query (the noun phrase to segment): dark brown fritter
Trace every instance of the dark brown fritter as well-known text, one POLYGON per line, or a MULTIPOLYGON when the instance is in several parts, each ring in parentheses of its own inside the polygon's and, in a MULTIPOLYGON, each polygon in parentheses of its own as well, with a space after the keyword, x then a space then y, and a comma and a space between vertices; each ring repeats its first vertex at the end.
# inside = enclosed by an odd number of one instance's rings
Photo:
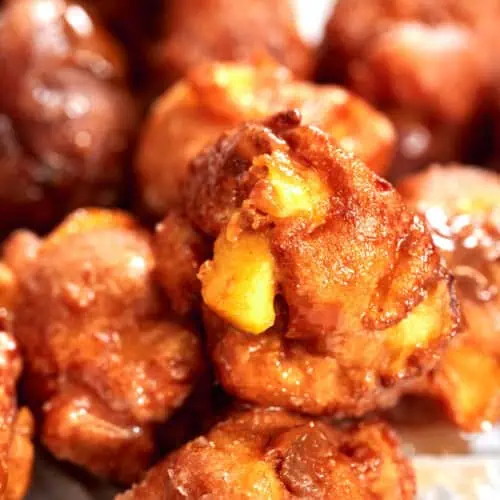
POLYGON ((288 67, 296 76, 305 78, 311 75, 314 63, 314 52, 307 46, 298 33, 293 10, 289 0, 255 0, 235 2, 231 0, 169 0, 166 4, 161 40, 156 50, 156 62, 157 72, 165 83, 172 82, 184 77, 190 69, 205 61, 241 61, 248 60, 257 55, 267 54, 284 66, 288 67))
POLYGON ((142 206, 151 214, 157 217, 163 216, 169 208, 179 202, 182 182, 186 176, 190 160, 207 145, 216 140, 221 133, 248 120, 263 119, 271 114, 294 108, 300 109, 305 123, 315 125, 330 133, 340 146, 355 154, 377 173, 384 174, 392 157, 395 135, 390 121, 361 99, 339 86, 320 86, 294 79, 286 69, 266 60, 257 60, 252 64, 205 64, 190 72, 187 77, 159 98, 145 124, 139 146, 135 167, 138 179, 142 206))
POLYGON ((431 392, 443 400, 455 422, 466 429, 478 430, 485 422, 495 423, 500 420, 500 191, 500 176, 477 168, 457 165, 432 167, 403 181, 398 188, 407 202, 426 216, 436 244, 456 277, 458 297, 460 301, 463 319, 462 326, 464 333, 456 339, 443 357, 439 367, 431 381, 431 392))
POLYGON ((149 0, 145 1, 135 0, 79 0, 79 4, 83 5, 95 17, 99 18, 106 27, 124 46, 127 53, 132 81, 136 97, 149 97, 149 91, 164 90, 164 81, 157 81, 158 77, 155 73, 153 68, 154 48, 161 34, 161 27, 163 15, 168 0, 149 0))
POLYGON ((134 106, 126 86, 126 69, 120 48, 89 16, 81 6, 62 0, 20 0, 5 4, 0 13, 0 232, 22 226, 47 229, 75 207, 86 205, 114 205, 120 200, 125 183, 126 155, 134 123, 134 106))
MULTIPOLYGON (((456 321, 453 286, 422 219, 406 209, 394 187, 337 147, 328 135, 313 127, 301 126, 297 112, 277 115, 263 123, 249 122, 226 134, 193 161, 184 192, 184 210, 194 229, 213 240, 213 257, 201 266, 198 276, 202 284, 204 321, 216 372, 224 388, 241 399, 268 406, 281 406, 312 414, 359 415, 379 405, 392 405, 399 393, 435 367, 441 351, 455 331, 456 321)), ((165 255, 175 250, 171 245, 164 249, 165 255)))
POLYGON ((83 4, 100 18, 109 28, 125 45, 129 51, 134 52, 134 50, 145 49, 144 42, 148 39, 152 39, 153 34, 149 30, 157 25, 152 18, 158 18, 159 14, 163 11, 163 4, 165 4, 170 0, 149 0, 146 2, 139 0, 81 0, 78 4, 83 4))
POLYGON ((362 500, 409 500, 415 497, 414 473, 398 446, 398 441, 390 428, 380 423, 362 424, 336 428, 327 424, 277 410, 256 409, 235 414, 215 427, 205 436, 199 437, 168 457, 151 471, 142 483, 123 495, 118 495, 117 500, 144 500, 216 498, 221 499, 287 499, 306 498, 311 499, 362 500))
POLYGON ((434 161, 449 161, 468 160, 473 155, 484 154, 488 108, 489 93, 494 83, 500 39, 497 32, 500 19, 500 4, 495 0, 472 3, 467 0, 375 0, 367 3, 363 0, 340 0, 327 26, 322 49, 320 68, 321 79, 344 84, 387 113, 396 124, 400 137, 394 176, 424 166, 434 161))
POLYGON ((14 277, 8 269, 0 263, 0 498, 7 500, 23 500, 30 483, 34 452, 31 441, 33 426, 31 414, 25 408, 18 411, 16 397, 16 384, 22 368, 21 356, 16 342, 11 334, 12 309, 17 293, 14 277))
POLYGON ((179 323, 169 315, 166 300, 161 294, 156 279, 156 264, 149 236, 131 217, 118 211, 80 210, 68 217, 62 225, 36 245, 25 233, 15 233, 6 243, 5 260, 14 270, 20 289, 14 322, 14 331, 23 348, 26 362, 26 396, 40 416, 43 441, 56 456, 82 466, 96 474, 126 483, 134 481, 150 462, 155 450, 153 431, 181 406, 191 391, 202 369, 203 362, 199 342, 192 325, 179 323))

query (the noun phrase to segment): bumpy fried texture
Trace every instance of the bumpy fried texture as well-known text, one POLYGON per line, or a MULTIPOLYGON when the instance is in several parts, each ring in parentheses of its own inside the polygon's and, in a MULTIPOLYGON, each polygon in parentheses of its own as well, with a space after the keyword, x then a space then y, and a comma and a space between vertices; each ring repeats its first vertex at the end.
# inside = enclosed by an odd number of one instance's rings
POLYGON ((123 495, 118 495, 117 500, 144 500, 216 498, 221 499, 292 499, 296 498, 370 500, 381 499, 408 500, 414 498, 415 490, 412 468, 399 450, 397 439, 388 427, 380 423, 335 428, 324 423, 307 419, 278 410, 257 409, 235 414, 215 427, 205 436, 199 437, 171 455, 151 471, 142 483, 123 495))
POLYGON ((468 160, 472 154, 479 154, 480 143, 484 138, 484 130, 478 127, 486 121, 485 109, 489 85, 494 74, 491 65, 496 63, 499 43, 498 24, 500 17, 500 2, 489 0, 474 3, 467 0, 376 0, 368 2, 361 0, 340 0, 327 26, 322 52, 320 71, 322 80, 343 83, 389 114, 397 126, 400 135, 399 152, 395 165, 396 174, 427 165, 433 161, 447 161, 468 160))
POLYGON ((464 334, 457 338, 444 356, 439 368, 431 381, 431 390, 443 400, 449 409, 450 415, 459 425, 468 429, 477 429, 485 422, 498 422, 500 418, 500 175, 470 167, 452 165, 444 167, 435 166, 402 182, 398 188, 407 202, 425 215, 433 234, 434 240, 457 279, 457 291, 461 306, 464 334))
POLYGON ((298 76, 305 78, 311 74, 314 62, 312 50, 304 42, 298 33, 293 11, 289 0, 249 0, 235 2, 231 0, 169 0, 166 4, 162 37, 156 51, 156 64, 158 73, 166 84, 184 77, 190 69, 205 61, 240 61, 250 59, 257 54, 267 54, 298 76))
POLYGON ((185 215, 195 229, 213 241, 213 258, 203 263, 198 274, 205 311, 204 319, 212 356, 219 379, 226 390, 244 400, 270 406, 281 406, 312 414, 361 414, 379 405, 392 404, 399 391, 432 368, 455 328, 452 286, 422 219, 407 210, 393 187, 336 146, 328 135, 313 127, 301 126, 299 114, 291 112, 274 116, 265 123, 249 122, 225 135, 193 161, 184 194, 185 215))
POLYGON ((88 15, 82 7, 63 0, 21 0, 5 4, 0 14, 0 50, 2 59, 0 74, 0 232, 24 225, 46 230, 73 208, 84 205, 113 205, 119 201, 125 179, 125 155, 133 127, 133 104, 126 87, 125 65, 119 47, 88 15))
POLYGON ((8 461, 8 478, 5 493, 5 500, 20 500, 24 499, 30 486, 34 457, 34 447, 32 443, 34 424, 32 415, 27 408, 21 408, 18 413, 14 423, 12 439, 10 446, 8 461))
POLYGON ((157 225, 154 246, 157 263, 157 274, 160 284, 164 286, 165 291, 170 299, 173 310, 182 315, 186 315, 197 307, 200 294, 200 283, 196 276, 198 270, 203 262, 211 256, 211 249, 210 240, 195 229, 184 215, 176 211, 171 211, 161 223, 157 225))
POLYGON ((126 483, 134 481, 149 464, 155 451, 154 429, 182 405, 196 381, 203 363, 198 339, 192 327, 169 317, 168 308, 155 279, 155 262, 149 237, 129 215, 115 211, 81 210, 74 213, 47 238, 37 241, 35 235, 15 233, 6 244, 5 259, 14 271, 19 283, 19 300, 15 311, 14 330, 24 350, 26 362, 26 396, 40 416, 42 441, 59 458, 81 465, 96 474, 126 483))
POLYGON ((262 119, 273 113, 295 108, 300 109, 305 123, 316 125, 332 135, 341 147, 354 153, 377 173, 383 173, 391 160, 395 138, 394 129, 388 120, 362 100, 340 87, 332 86, 320 86, 293 79, 287 70, 269 61, 258 60, 254 66, 245 64, 206 64, 196 69, 159 99, 146 122, 136 161, 136 168, 143 205, 150 213, 161 216, 173 205, 179 202, 182 182, 186 176, 189 162, 202 148, 216 140, 221 133, 247 120, 262 119))
POLYGON ((30 482, 33 459, 33 447, 31 441, 33 425, 31 415, 28 410, 22 409, 18 412, 16 401, 16 384, 21 371, 22 364, 17 344, 9 332, 11 330, 12 308, 16 292, 15 280, 10 271, 4 266, 0 264, 0 498, 7 500, 22 500, 26 493, 30 482))

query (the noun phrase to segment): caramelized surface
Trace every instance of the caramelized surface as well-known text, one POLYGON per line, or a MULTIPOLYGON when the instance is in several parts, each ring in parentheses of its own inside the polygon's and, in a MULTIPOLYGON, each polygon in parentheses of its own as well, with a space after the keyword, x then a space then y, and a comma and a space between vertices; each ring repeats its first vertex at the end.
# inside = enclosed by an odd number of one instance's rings
POLYGON ((379 423, 339 428, 277 410, 257 409, 235 414, 216 426, 205 436, 200 437, 172 454, 150 472, 144 481, 129 492, 117 497, 122 500, 175 499, 179 498, 194 499, 205 497, 225 499, 290 499, 299 498, 322 499, 381 499, 408 500, 414 497, 415 489, 412 471, 399 450, 397 441, 389 428, 379 423))
POLYGON ((256 59, 253 64, 229 64, 213 63, 199 66, 157 100, 145 124, 135 164, 143 207, 152 215, 161 216, 181 199, 181 187, 187 175, 189 162, 207 145, 212 143, 225 131, 247 120, 263 119, 270 114, 296 108, 301 111, 305 123, 315 125, 327 132, 345 149, 358 155, 374 171, 382 173, 386 170, 391 159, 395 137, 393 127, 387 119, 359 98, 338 86, 320 86, 294 79, 286 69, 263 59, 256 59))
POLYGON ((112 205, 120 202, 125 180, 125 157, 134 123, 134 106, 126 87, 126 66, 120 48, 81 6, 61 0, 22 0, 4 3, 0 15, 0 46, 3 61, 0 70, 0 233, 22 226, 46 230, 74 208, 85 205, 112 205))
POLYGON ((434 166, 421 174, 408 178, 398 188, 408 202, 424 214, 433 233, 433 238, 455 277, 462 311, 464 332, 448 351, 434 377, 433 389, 449 408, 451 415, 462 427, 476 430, 485 422, 497 422, 500 417, 499 389, 500 385, 500 181, 499 175, 470 167, 452 165, 446 167, 434 166))
POLYGON ((155 280, 155 261, 149 237, 130 217, 120 212, 91 210, 76 212, 44 240, 40 240, 35 252, 18 240, 23 234, 14 234, 6 244, 5 259, 14 269, 20 288, 20 299, 16 309, 14 328, 26 355, 26 393, 30 402, 40 413, 42 424, 42 440, 56 456, 79 464, 98 474, 123 482, 132 482, 148 464, 155 449, 153 428, 167 419, 181 405, 190 392, 202 367, 199 342, 191 325, 180 323, 169 317, 168 306, 155 280), (125 455, 120 451, 128 447, 125 455))
POLYGON ((184 216, 178 212, 173 211, 157 226, 154 241, 154 247, 157 264, 157 274, 159 282, 164 288, 170 299, 173 309, 181 315, 185 315, 198 307, 199 303, 201 287, 196 275, 201 265, 211 254, 209 240, 196 230, 184 216))
POLYGON ((21 358, 17 343, 11 334, 12 309, 16 296, 16 290, 14 277, 6 267, 0 264, 0 498, 7 500, 22 500, 27 491, 31 477, 33 458, 33 446, 31 441, 33 429, 32 417, 28 410, 24 409, 18 411, 16 396, 16 385, 21 372, 22 364, 21 358))
POLYGON ((277 115, 263 123, 249 122, 226 134, 194 159, 184 193, 184 210, 193 230, 214 241, 213 256, 198 271, 205 312, 204 321, 216 372, 224 388, 237 397, 260 404, 282 406, 313 414, 359 415, 379 405, 392 404, 399 393, 435 366, 441 351, 455 331, 456 318, 453 287, 421 218, 408 211, 391 185, 335 146, 330 137, 316 128, 299 125, 300 118, 296 111, 277 115))

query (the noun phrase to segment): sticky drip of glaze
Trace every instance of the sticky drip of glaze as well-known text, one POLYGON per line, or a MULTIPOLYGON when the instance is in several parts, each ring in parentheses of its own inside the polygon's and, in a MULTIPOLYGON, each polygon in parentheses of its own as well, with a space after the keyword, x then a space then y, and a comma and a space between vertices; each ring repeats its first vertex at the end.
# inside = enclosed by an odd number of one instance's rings
POLYGON ((485 214, 462 214, 449 217, 440 207, 433 207, 426 210, 426 218, 432 230, 434 243, 438 246, 457 279, 458 288, 461 294, 470 299, 480 302, 488 302, 494 300, 499 294, 498 279, 495 275, 495 264, 500 263, 500 211, 494 210, 485 214))

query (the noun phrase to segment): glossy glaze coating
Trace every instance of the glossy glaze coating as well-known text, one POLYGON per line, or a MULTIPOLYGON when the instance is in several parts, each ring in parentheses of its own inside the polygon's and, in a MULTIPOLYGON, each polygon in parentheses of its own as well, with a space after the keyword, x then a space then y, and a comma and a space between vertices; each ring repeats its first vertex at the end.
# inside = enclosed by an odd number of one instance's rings
POLYGON ((308 419, 277 410, 256 409, 235 414, 215 427, 205 436, 201 436, 168 457, 151 471, 143 482, 127 493, 118 496, 116 500, 160 500, 212 498, 225 499, 251 499, 288 500, 301 498, 329 500, 384 500, 409 500, 415 497, 414 473, 398 448, 398 442, 389 428, 378 423, 336 428, 325 423, 308 419))
POLYGON ((249 122, 226 134, 193 161, 184 194, 184 211, 193 228, 213 241, 213 257, 201 266, 198 275, 202 289, 205 325, 217 374, 224 388, 235 396, 263 405, 277 405, 313 414, 359 415, 379 405, 392 404, 398 393, 434 367, 441 351, 455 331, 454 290, 421 218, 408 211, 396 191, 362 164, 336 147, 330 137, 314 127, 300 126, 300 117, 295 111, 276 116, 264 123, 249 122))
POLYGON ((73 208, 84 205, 113 205, 120 201, 125 181, 126 157, 134 122, 134 106, 126 87, 126 67, 120 48, 81 6, 62 0, 22 0, 5 3, 0 14, 0 232, 21 226, 47 229, 73 208))
POLYGON ((168 303, 161 293, 155 278, 156 266, 149 236, 130 216, 118 211, 80 210, 69 216, 57 229, 42 240, 22 232, 16 233, 6 242, 5 261, 13 270, 19 284, 20 296, 15 312, 14 331, 24 350, 26 358, 25 394, 40 418, 42 442, 59 458, 78 464, 96 474, 125 483, 133 482, 149 464, 156 451, 155 428, 181 406, 193 388, 203 364, 198 338, 193 327, 176 321, 168 311, 168 303))
POLYGON ((223 132, 247 120, 262 119, 273 113, 295 108, 300 109, 305 123, 316 125, 332 135, 341 147, 355 154, 377 173, 383 174, 390 164, 395 140, 395 132, 390 122, 365 102, 343 88, 336 86, 320 86, 294 79, 286 69, 264 59, 258 59, 252 64, 206 64, 193 71, 158 99, 145 123, 135 163, 142 205, 147 212, 157 217, 164 215, 166 210, 179 202, 181 186, 186 175, 189 162, 203 147, 212 142, 223 132))
POLYGON ((468 429, 479 429, 483 424, 499 422, 500 416, 500 206, 500 177, 495 173, 460 165, 432 166, 421 174, 410 177, 401 183, 398 188, 407 201, 426 216, 434 241, 456 278, 457 290, 463 317, 462 326, 465 332, 452 345, 444 357, 440 367, 432 381, 432 389, 446 404, 453 419, 460 425, 468 429))
POLYGON ((21 373, 22 363, 18 345, 11 333, 12 311, 17 292, 13 275, 6 267, 0 264, 0 498, 7 500, 22 500, 27 492, 31 477, 34 450, 31 441, 33 430, 33 424, 31 414, 25 408, 18 411, 17 404, 16 387, 18 379, 21 373))

